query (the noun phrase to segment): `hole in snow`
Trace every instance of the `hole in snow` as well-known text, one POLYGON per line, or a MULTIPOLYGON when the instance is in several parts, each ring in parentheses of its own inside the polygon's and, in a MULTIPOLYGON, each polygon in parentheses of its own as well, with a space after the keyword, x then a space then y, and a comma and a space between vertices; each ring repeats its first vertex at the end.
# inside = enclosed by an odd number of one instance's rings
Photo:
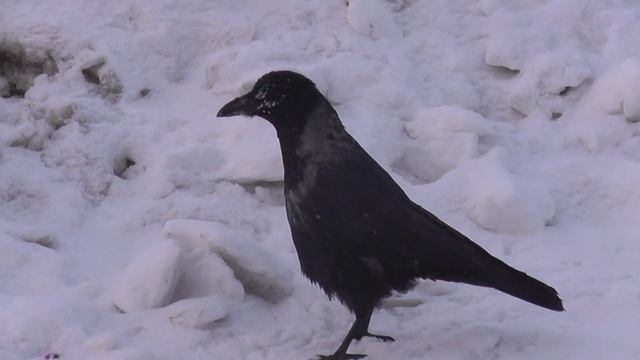
POLYGON ((35 52, 27 52, 22 44, 16 42, 6 41, 0 43, 0 96, 5 97, 24 97, 25 93, 33 84, 33 80, 38 76, 42 74, 53 75, 58 71, 56 63, 47 50, 44 54, 35 52))
POLYGON ((521 72, 517 69, 512 69, 508 67, 499 65, 494 65, 488 64, 490 67, 492 73, 497 77, 501 79, 507 79, 512 78, 518 75, 521 72))
POLYGON ((566 86, 565 88, 561 90, 558 94, 560 96, 564 96, 568 94, 568 92, 573 88, 570 86, 566 86))
POLYGON ((101 84, 100 83, 100 78, 98 73, 98 69, 105 64, 103 63, 105 62, 100 62, 98 63, 93 65, 89 67, 82 69, 82 73, 85 80, 90 83, 97 85, 101 84))
POLYGON ((128 169, 137 164, 132 158, 127 155, 125 155, 114 159, 113 171, 116 176, 123 179, 127 179, 128 177, 126 173, 128 169))
POLYGON ((117 102, 123 90, 123 86, 114 70, 108 67, 105 60, 101 59, 93 64, 82 69, 81 71, 85 80, 89 83, 95 85, 98 93, 105 98, 113 102, 117 102))

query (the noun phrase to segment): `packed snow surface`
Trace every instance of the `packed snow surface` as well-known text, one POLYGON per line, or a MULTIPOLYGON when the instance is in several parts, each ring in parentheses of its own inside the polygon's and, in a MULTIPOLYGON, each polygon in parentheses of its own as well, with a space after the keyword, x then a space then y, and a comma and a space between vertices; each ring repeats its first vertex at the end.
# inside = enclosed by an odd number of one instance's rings
POLYGON ((0 360, 42 359, 57 353, 62 360, 221 359, 305 359, 334 351, 353 319, 346 309, 302 277, 285 216, 282 165, 274 129, 259 118, 214 118, 221 105, 247 91, 261 74, 276 69, 292 69, 312 78, 338 111, 346 127, 414 199, 497 256, 557 288, 568 310, 562 314, 545 310, 490 289, 424 280, 415 290, 386 302, 372 319, 372 331, 396 337, 392 345, 368 339, 352 344, 352 352, 366 352, 370 359, 564 359, 640 359, 640 342, 640 2, 632 0, 482 0, 172 1, 68 1, 0 0, 0 337, 0 360))

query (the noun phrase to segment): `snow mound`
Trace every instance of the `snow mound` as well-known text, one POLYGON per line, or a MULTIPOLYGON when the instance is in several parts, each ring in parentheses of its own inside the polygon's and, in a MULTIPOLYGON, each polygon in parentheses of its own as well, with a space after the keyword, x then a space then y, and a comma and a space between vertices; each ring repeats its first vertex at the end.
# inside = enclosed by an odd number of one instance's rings
POLYGON ((592 34, 593 28, 601 27, 604 17, 592 15, 593 9, 589 6, 577 11, 575 1, 550 2, 537 6, 525 1, 500 2, 496 1, 483 1, 483 7, 488 16, 488 37, 484 61, 489 65, 510 70, 516 77, 509 81, 508 100, 510 106, 521 114, 528 115, 539 109, 550 118, 559 118, 582 94, 584 90, 574 91, 593 77, 594 68, 593 55, 600 43, 599 35, 592 34), (532 31, 532 23, 555 30, 551 32, 532 31))
POLYGON ((402 34, 389 11, 385 6, 384 2, 380 0, 350 0, 348 6, 347 15, 347 19, 352 28, 360 33, 368 36, 374 39, 378 39, 386 37, 394 37, 402 34))
POLYGON ((555 204, 552 196, 547 188, 531 179, 526 179, 510 173, 503 165, 498 150, 493 150, 470 165, 463 172, 472 174, 466 184, 467 210, 468 216, 477 224, 485 229, 501 233, 512 234, 530 233, 542 230, 555 214, 555 204))
POLYGON ((36 243, 29 243, 0 232, 0 287, 3 294, 40 294, 55 290, 61 283, 58 277, 62 270, 61 265, 60 258, 57 252, 53 250, 36 243), (30 278, 37 279, 37 281, 26 281, 30 278))
POLYGON ((492 134, 495 130, 495 124, 475 112, 455 106, 440 106, 417 112, 413 120, 405 123, 405 128, 410 138, 415 140, 405 151, 403 158, 405 164, 410 172, 420 179, 429 182, 434 181, 466 161, 480 156, 480 137, 492 134))
POLYGON ((199 171, 210 172, 215 179, 222 179, 242 183, 250 183, 262 181, 279 181, 283 179, 283 173, 282 162, 276 137, 274 131, 267 122, 259 119, 238 119, 234 118, 222 125, 225 128, 208 140, 212 145, 197 145, 186 147, 182 153, 177 153, 167 160, 167 168, 179 169, 188 172, 199 171), (268 149, 273 151, 264 151, 268 149))
POLYGON ((547 53, 557 50, 557 44, 561 42, 563 53, 582 54, 585 47, 592 44, 582 42, 589 40, 579 34, 588 33, 598 20, 598 17, 589 17, 588 8, 583 11, 578 10, 574 1, 558 2, 547 2, 540 6, 532 6, 532 3, 525 1, 505 1, 502 7, 498 8, 496 1, 485 1, 483 7, 488 14, 488 35, 485 57, 485 62, 490 65, 515 70, 523 70, 527 61, 533 56, 547 53), (533 22, 540 27, 552 28, 554 30, 547 32, 531 31, 533 22))
POLYGON ((171 300, 180 274, 179 262, 181 253, 180 247, 173 240, 167 240, 148 250, 128 265, 117 282, 112 296, 114 305, 122 311, 127 313, 164 306, 171 300))
POLYGON ((557 117, 563 113, 570 102, 575 100, 575 94, 571 93, 573 88, 579 87, 582 83, 591 78, 592 73, 590 67, 582 60, 570 53, 555 52, 538 54, 525 62, 521 72, 512 85, 509 96, 509 103, 512 108, 525 115, 529 115, 537 110, 541 110, 549 117, 557 117))
POLYGON ((178 189, 191 188, 204 181, 211 182, 227 181, 242 184, 254 184, 264 182, 278 182, 283 180, 284 174, 281 157, 274 130, 266 121, 255 119, 232 118, 234 119, 215 119, 215 127, 200 131, 208 134, 200 141, 191 141, 178 145, 174 145, 166 156, 159 158, 149 155, 148 171, 153 175, 147 188, 153 197, 162 198, 178 189))
POLYGON ((274 303, 279 302, 291 295, 293 288, 293 274, 291 270, 285 267, 269 252, 261 248, 259 244, 251 240, 247 236, 220 223, 194 220, 171 220, 165 224, 165 235, 179 241, 188 249, 207 247, 211 251, 221 256, 224 260, 233 270, 237 278, 243 285, 246 291, 274 303))
POLYGON ((640 121, 640 98, 638 95, 640 92, 640 59, 636 57, 632 57, 625 60, 612 68, 595 82, 589 94, 588 102, 593 103, 598 110, 613 114, 622 114, 627 121, 632 122, 636 122, 640 121))

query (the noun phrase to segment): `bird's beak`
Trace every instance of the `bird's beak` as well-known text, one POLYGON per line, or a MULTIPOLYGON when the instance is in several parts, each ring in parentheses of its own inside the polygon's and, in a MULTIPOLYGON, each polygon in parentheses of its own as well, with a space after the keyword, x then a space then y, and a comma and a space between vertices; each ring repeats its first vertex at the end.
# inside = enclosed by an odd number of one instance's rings
POLYGON ((217 117, 227 117, 239 115, 254 116, 257 110, 257 106, 255 102, 254 98, 251 92, 231 101, 222 107, 217 114, 217 117))

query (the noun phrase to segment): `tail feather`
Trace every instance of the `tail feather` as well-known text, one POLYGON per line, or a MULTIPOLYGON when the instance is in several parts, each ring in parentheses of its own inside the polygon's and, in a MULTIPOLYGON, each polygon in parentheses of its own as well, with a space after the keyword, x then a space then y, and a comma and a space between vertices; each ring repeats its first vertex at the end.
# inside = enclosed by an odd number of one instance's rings
POLYGON ((428 237, 422 238, 415 244, 419 254, 421 267, 418 272, 417 277, 465 283, 482 286, 491 287, 528 302, 554 311, 564 311, 563 303, 555 289, 521 271, 515 269, 490 254, 481 247, 473 242, 464 235, 448 225, 434 215, 414 203, 413 209, 426 228, 432 231, 428 237))
POLYGON ((562 301, 554 288, 530 276, 525 273, 515 269, 500 261, 500 263, 495 266, 493 270, 486 273, 488 285, 508 294, 539 306, 556 311, 564 311, 562 301))

